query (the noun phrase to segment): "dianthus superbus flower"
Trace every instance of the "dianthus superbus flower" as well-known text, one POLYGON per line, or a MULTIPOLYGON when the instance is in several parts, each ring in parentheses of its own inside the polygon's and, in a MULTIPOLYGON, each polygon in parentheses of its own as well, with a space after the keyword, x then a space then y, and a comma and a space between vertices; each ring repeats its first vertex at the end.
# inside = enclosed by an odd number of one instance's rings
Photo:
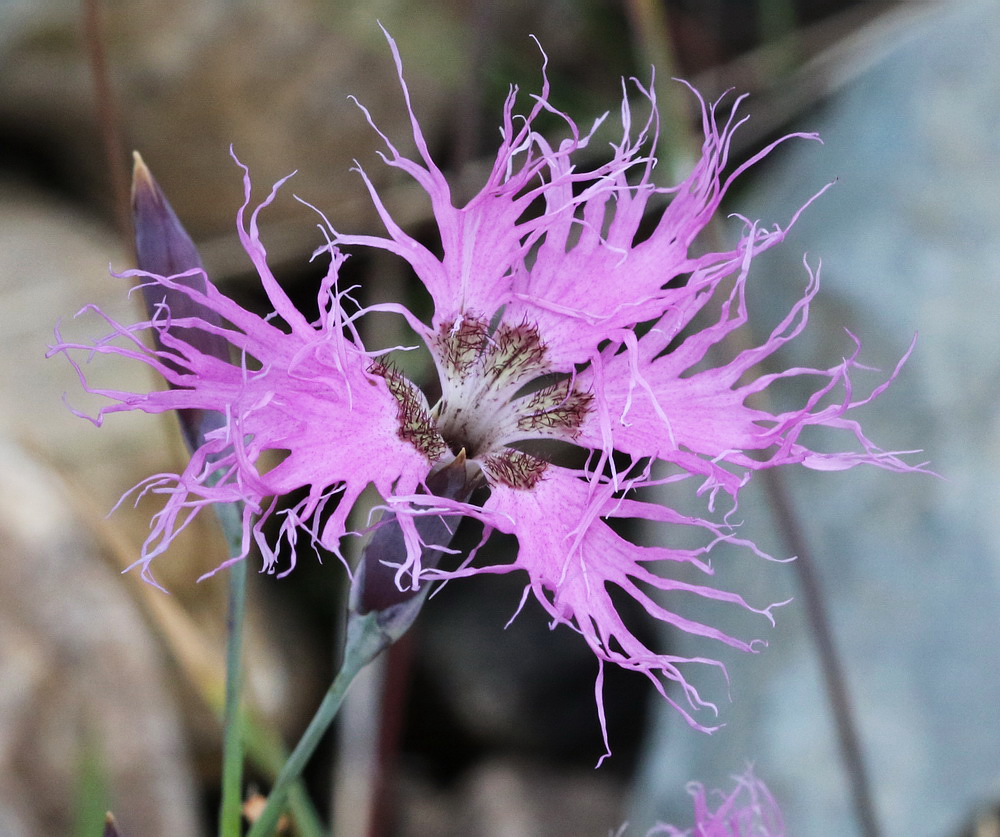
POLYGON ((394 574, 400 590, 471 573, 525 571, 530 591, 553 620, 577 630, 599 659, 598 706, 604 662, 643 672, 694 726, 705 729, 701 709, 715 710, 685 678, 684 663, 716 663, 655 653, 627 628, 610 597, 613 586, 633 597, 654 619, 747 652, 758 646, 664 606, 648 591, 669 591, 726 602, 772 619, 770 609, 710 585, 706 552, 720 540, 736 541, 726 523, 694 518, 650 501, 640 490, 690 477, 709 498, 710 512, 719 493, 735 498, 753 471, 792 463, 824 471, 867 463, 894 470, 913 468, 871 444, 848 413, 887 386, 856 399, 849 378, 858 351, 827 369, 797 368, 765 375, 753 370, 803 329, 818 283, 811 270, 803 297, 764 341, 714 365, 708 356, 748 320, 743 294, 753 256, 783 240, 787 228, 765 228, 741 218, 742 232, 732 249, 706 252, 692 248, 736 177, 771 151, 775 142, 726 175, 739 98, 724 114, 722 102, 701 106, 704 141, 699 159, 683 183, 665 187, 654 182, 657 118, 654 92, 632 81, 650 116, 635 124, 627 95, 621 104, 621 138, 597 167, 582 164, 600 120, 586 133, 550 104, 547 78, 525 114, 516 115, 516 87, 505 101, 498 154, 483 188, 465 206, 455 206, 448 182, 432 158, 410 102, 396 46, 390 39, 418 154, 408 158, 380 130, 384 161, 411 176, 428 194, 440 237, 440 256, 400 228, 360 168, 386 231, 385 236, 348 234, 329 228, 325 252, 330 264, 318 291, 319 317, 311 321, 293 306, 269 268, 257 221, 284 181, 253 209, 249 175, 244 167, 245 201, 237 216, 239 236, 275 312, 266 319, 246 310, 215 288, 175 276, 127 272, 173 296, 184 295, 213 317, 178 316, 165 305, 152 320, 130 325, 109 321, 112 333, 93 347, 61 343, 54 351, 116 353, 146 363, 162 374, 170 388, 148 393, 96 390, 114 401, 96 417, 123 410, 202 410, 222 416, 180 474, 156 474, 136 488, 165 498, 137 564, 151 581, 151 563, 199 510, 209 503, 244 501, 244 555, 255 537, 267 571, 291 571, 301 536, 339 555, 351 508, 365 487, 374 486, 403 536, 394 574), (433 317, 425 323, 401 304, 358 305, 337 280, 347 248, 380 248, 407 261, 433 300, 433 317), (421 556, 444 543, 428 543, 416 521, 428 515, 454 522, 465 516, 518 539, 511 563, 482 567, 471 556, 457 568, 428 567, 421 556), (396 366, 392 351, 366 349, 358 325, 374 310, 403 316, 433 358, 441 395, 432 403, 396 366), (815 393, 798 409, 774 414, 746 402, 779 378, 815 379, 815 393), (461 456, 470 485, 483 485, 485 500, 464 491, 435 497, 427 480, 461 456), (612 523, 626 518, 662 524, 659 546, 633 544, 612 523), (848 450, 818 452, 799 440, 803 429, 817 425, 842 433, 848 450), (232 362, 204 352, 185 336, 199 330, 222 338, 232 346, 232 362), (574 465, 558 465, 538 452, 537 441, 582 451, 574 465), (300 498, 282 511, 277 542, 265 542, 262 528, 284 496, 300 498), (562 123, 562 137, 554 145, 535 128, 542 114, 562 123), (680 562, 702 570, 706 584, 679 581, 670 572, 680 562), (702 531, 702 548, 677 548, 679 529, 702 531), (154 349, 140 342, 144 330, 159 336, 154 349), (263 467, 269 451, 283 455, 277 465, 263 467), (648 231, 652 207, 664 204, 648 231))
POLYGON ((693 798, 695 821, 692 829, 683 830, 671 825, 659 825, 647 833, 647 837, 662 835, 669 837, 784 837, 785 829, 780 809, 765 784, 754 775, 752 769, 748 769, 744 774, 734 777, 737 786, 727 795, 719 790, 708 792, 701 783, 693 782, 688 785, 688 791, 693 798), (713 806, 712 797, 718 797, 717 807, 713 806))

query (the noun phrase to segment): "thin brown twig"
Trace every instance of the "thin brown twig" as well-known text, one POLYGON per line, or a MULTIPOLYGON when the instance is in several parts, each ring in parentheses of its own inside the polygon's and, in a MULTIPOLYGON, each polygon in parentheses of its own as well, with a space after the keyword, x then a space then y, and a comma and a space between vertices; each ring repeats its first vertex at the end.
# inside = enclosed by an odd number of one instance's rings
MULTIPOLYGON (((764 469, 762 476, 776 522, 787 546, 797 558, 795 562, 804 610, 820 662, 845 772, 848 778, 855 815, 864 837, 880 837, 881 833, 869 777, 865 764, 861 740, 843 666, 834 640, 827 608, 822 592, 813 552, 787 490, 787 479, 778 469, 764 469)), ((673 70, 674 64, 666 19, 652 14, 656 4, 649 0, 624 0, 640 53, 664 57, 673 70)), ((679 126, 670 139, 678 145, 661 145, 658 151, 676 160, 695 147, 689 132, 679 126)), ((718 225, 709 224, 705 231, 713 249, 722 250, 718 225)), ((749 338, 731 333, 726 340, 727 348, 739 351, 750 345, 734 345, 749 338)), ((766 400, 764 393, 758 393, 758 400, 766 400)))
POLYGON ((855 812, 864 837, 880 837, 881 832, 853 705, 847 683, 847 679, 834 638, 829 615, 816 567, 817 563, 788 492, 787 481, 778 469, 766 469, 762 475, 772 512, 789 549, 797 556, 794 565, 802 598, 802 610, 809 625, 820 662, 831 713, 835 723, 841 755, 851 788, 855 812))
POLYGON ((117 108, 109 70, 102 18, 100 0, 82 0, 82 25, 85 49, 93 81, 99 129, 113 201, 113 210, 116 225, 127 249, 134 252, 134 240, 132 228, 129 186, 126 174, 126 155, 120 114, 117 108))

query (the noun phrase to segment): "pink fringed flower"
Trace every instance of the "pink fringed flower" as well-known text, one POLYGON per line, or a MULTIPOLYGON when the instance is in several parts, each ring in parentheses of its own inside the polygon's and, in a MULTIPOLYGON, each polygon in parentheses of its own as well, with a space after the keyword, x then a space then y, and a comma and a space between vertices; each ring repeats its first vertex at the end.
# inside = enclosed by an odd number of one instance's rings
POLYGON ((650 589, 727 602, 771 619, 771 606, 757 609, 736 593, 672 578, 671 567, 681 562, 712 576, 704 554, 718 541, 738 542, 726 524, 690 517, 652 502, 642 490, 693 476, 712 507, 720 491, 734 499, 753 471, 790 463, 825 471, 866 463, 893 470, 913 470, 896 455, 876 448, 847 414, 889 385, 856 399, 849 379, 857 353, 827 369, 798 368, 764 376, 756 366, 803 330, 818 283, 813 271, 803 297, 761 345, 731 353, 724 364, 708 356, 747 321, 744 292, 753 255, 782 241, 788 228, 764 228, 742 218, 742 234, 731 250, 691 250, 736 177, 773 150, 775 142, 728 174, 724 174, 741 98, 720 115, 721 102, 702 106, 703 152, 688 177, 676 187, 653 183, 658 119, 654 93, 633 81, 651 114, 637 126, 626 97, 621 106, 622 136, 597 168, 583 168, 580 155, 603 120, 586 133, 549 104, 547 78, 526 115, 515 115, 516 88, 505 101, 498 154, 484 187, 464 206, 455 207, 447 180, 432 158, 410 103, 396 46, 390 38, 418 154, 407 158, 380 131, 386 163, 409 174, 428 194, 440 236, 440 256, 399 228, 363 171, 362 175, 389 235, 349 235, 330 228, 325 251, 331 263, 319 290, 319 318, 311 322, 294 307, 269 270, 257 220, 284 180, 250 213, 251 185, 244 168, 245 203, 238 213, 238 233, 276 313, 261 319, 201 280, 128 272, 213 316, 173 316, 165 305, 154 319, 129 326, 109 321, 112 333, 94 347, 62 343, 53 351, 113 353, 143 361, 161 373, 171 388, 149 393, 96 390, 114 401, 96 417, 123 410, 201 410, 221 415, 181 474, 159 474, 136 488, 165 497, 138 563, 149 580, 151 562, 205 504, 244 501, 244 555, 255 537, 269 572, 294 566, 299 535, 338 554, 352 504, 372 484, 398 522, 406 546, 395 572, 399 588, 416 588, 427 581, 484 572, 526 571, 529 590, 552 618, 580 633, 599 659, 598 704, 604 662, 643 672, 695 728, 708 729, 695 715, 714 708, 685 677, 684 663, 722 663, 656 654, 624 625, 610 594, 618 587, 664 623, 747 652, 758 646, 661 605, 650 589), (433 299, 433 318, 425 323, 399 303, 361 308, 337 282, 345 247, 386 249, 408 262, 433 299), (518 539, 518 552, 509 564, 439 569, 421 562, 427 548, 415 520, 426 515, 469 517, 518 539), (373 310, 401 315, 417 333, 437 366, 440 395, 434 403, 393 364, 392 352, 372 352, 363 345, 358 325, 373 310), (816 393, 796 410, 775 414, 746 402, 779 378, 813 378, 816 393), (462 456, 470 478, 489 490, 483 502, 430 496, 426 480, 462 456), (636 546, 611 524, 625 518, 662 524, 660 546, 636 546), (850 449, 840 453, 812 451, 799 437, 814 424, 842 432, 850 449), (200 331, 223 337, 235 350, 235 364, 206 353, 185 336, 200 331), (538 440, 583 450, 575 467, 557 465, 539 453, 538 440), (283 495, 302 498, 284 510, 277 543, 266 543, 261 530, 283 495), (534 128, 541 113, 563 121, 563 137, 554 145, 534 128), (704 533, 701 549, 675 548, 680 528, 704 533), (142 331, 154 331, 160 340, 152 350, 139 341, 142 331), (262 457, 270 451, 285 457, 268 470, 262 457))
POLYGON ((693 829, 681 830, 671 825, 660 825, 648 832, 647 837, 655 835, 667 835, 671 837, 784 837, 785 827, 779 807, 765 784, 754 776, 750 768, 745 774, 733 777, 737 783, 734 789, 727 797, 720 791, 713 791, 712 795, 722 799, 714 811, 710 807, 709 795, 701 783, 693 782, 688 785, 688 790, 694 801, 695 822, 693 829))

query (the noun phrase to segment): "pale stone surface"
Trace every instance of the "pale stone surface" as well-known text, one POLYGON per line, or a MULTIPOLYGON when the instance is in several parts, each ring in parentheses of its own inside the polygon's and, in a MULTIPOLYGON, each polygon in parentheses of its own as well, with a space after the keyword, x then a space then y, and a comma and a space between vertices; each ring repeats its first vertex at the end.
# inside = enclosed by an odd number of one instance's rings
MULTIPOLYGON (((127 834, 198 834, 198 805, 187 736, 165 674, 163 648, 154 639, 132 598, 132 585, 120 577, 91 534, 123 491, 151 470, 164 469, 173 460, 161 426, 147 417, 128 415, 100 430, 72 414, 61 401, 64 392, 75 406, 94 412, 98 400, 81 395, 78 377, 66 361, 44 359, 57 319, 64 317, 64 338, 96 337, 101 330, 94 318, 70 319, 85 302, 100 301, 114 317, 135 318, 137 303, 127 298, 123 281, 108 277, 107 262, 123 259, 109 230, 74 211, 19 184, 5 182, 0 195, 0 578, 0 833, 32 835, 68 833, 73 822, 82 767, 89 754, 103 764, 118 819, 127 834)), ((142 389, 152 377, 136 365, 109 362, 96 378, 142 389)), ((140 515, 122 513, 114 521, 118 535, 137 550, 146 524, 140 515)))
MULTIPOLYGON (((785 149, 759 176, 747 215, 783 223, 810 193, 835 177, 839 183, 807 212, 780 252, 758 262, 750 309, 775 318, 804 287, 803 250, 815 266, 822 257, 823 287, 806 338, 795 342, 782 357, 789 363, 829 365, 851 350, 844 326, 862 338, 864 360, 888 372, 919 330, 916 352, 889 393, 859 415, 871 438, 889 449, 921 448, 943 479, 860 470, 841 474, 794 473, 790 486, 817 558, 856 705, 886 837, 925 837, 954 833, 1000 788, 1000 669, 995 658, 1000 611, 1000 548, 995 521, 998 506, 1000 338, 1000 211, 1000 141, 998 135, 1000 6, 993 2, 944 4, 937 16, 915 26, 898 45, 800 126, 821 133, 826 145, 785 149)), ((818 668, 798 602, 778 611, 778 629, 756 628, 772 644, 762 656, 725 659, 731 666, 733 704, 719 688, 725 728, 709 738, 690 730, 666 706, 640 782, 640 826, 652 815, 682 823, 690 804, 682 788, 690 778, 720 787, 750 759, 783 805, 790 835, 822 837, 856 834, 818 668)), ((793 570, 741 557, 716 559, 722 576, 760 605, 796 594, 793 570)), ((779 554, 783 548, 758 495, 744 499, 740 514, 754 524, 742 530, 779 554)))
POLYGON ((35 835, 69 833, 75 817, 86 762, 99 763, 118 820, 127 833, 154 835, 198 834, 197 798, 186 735, 165 675, 163 656, 118 575, 108 566, 73 510, 66 490, 49 470, 0 432, 0 672, 0 829, 5 834, 35 835))
MULTIPOLYGON (((107 400, 82 394, 79 380, 69 363, 45 360, 45 353, 55 341, 54 332, 58 321, 65 340, 87 341, 109 330, 94 317, 73 317, 87 303, 100 304, 109 315, 128 322, 141 312, 141 300, 128 298, 129 281, 110 277, 109 264, 121 270, 127 266, 125 254, 111 231, 63 203, 48 199, 21 185, 9 181, 0 186, 0 298, 2 302, 0 341, 0 390, 0 422, 14 436, 41 449, 54 462, 69 469, 75 477, 88 476, 92 501, 107 513, 134 476, 166 463, 161 444, 149 445, 150 422, 139 415, 122 416, 107 433, 76 417, 60 402, 65 394, 71 406, 92 414, 107 400)), ((94 366, 97 384, 142 390, 153 382, 153 375, 139 365, 116 358, 105 358, 94 366)))

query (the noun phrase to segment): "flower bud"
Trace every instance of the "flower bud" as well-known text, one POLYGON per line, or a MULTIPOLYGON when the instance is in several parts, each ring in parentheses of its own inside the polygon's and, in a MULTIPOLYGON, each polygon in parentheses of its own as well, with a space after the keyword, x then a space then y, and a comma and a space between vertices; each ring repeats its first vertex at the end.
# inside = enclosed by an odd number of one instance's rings
MULTIPOLYGON (((406 554, 404 535, 396 515, 390 512, 383 518, 363 552, 354 580, 351 593, 351 613, 361 616, 376 612, 380 628, 394 641, 408 629, 422 606, 428 587, 425 583, 418 589, 398 587, 396 567, 401 564, 406 554)), ((476 481, 468 478, 466 454, 462 449, 452 462, 430 475, 426 481, 427 490, 434 496, 464 502, 470 497, 476 481)), ((414 516, 414 524, 422 543, 430 545, 421 556, 421 568, 436 567, 443 550, 452 540, 456 523, 441 515, 428 514, 414 516)))
MULTIPOLYGON (((172 277, 194 270, 201 271, 179 278, 176 282, 204 293, 207 289, 206 275, 198 250, 138 152, 134 152, 132 204, 137 267, 144 272, 164 277, 172 277)), ((164 317, 164 312, 170 319, 197 318, 210 326, 222 325, 219 314, 186 294, 155 282, 142 284, 143 297, 150 320, 164 317)), ((200 446, 206 433, 223 425, 222 414, 195 409, 178 410, 182 432, 190 449, 195 450, 200 446)), ((171 335, 209 356, 229 360, 228 342, 219 334, 196 328, 175 327, 170 327, 171 335)), ((153 334, 157 349, 164 350, 160 330, 154 329, 153 334)))

